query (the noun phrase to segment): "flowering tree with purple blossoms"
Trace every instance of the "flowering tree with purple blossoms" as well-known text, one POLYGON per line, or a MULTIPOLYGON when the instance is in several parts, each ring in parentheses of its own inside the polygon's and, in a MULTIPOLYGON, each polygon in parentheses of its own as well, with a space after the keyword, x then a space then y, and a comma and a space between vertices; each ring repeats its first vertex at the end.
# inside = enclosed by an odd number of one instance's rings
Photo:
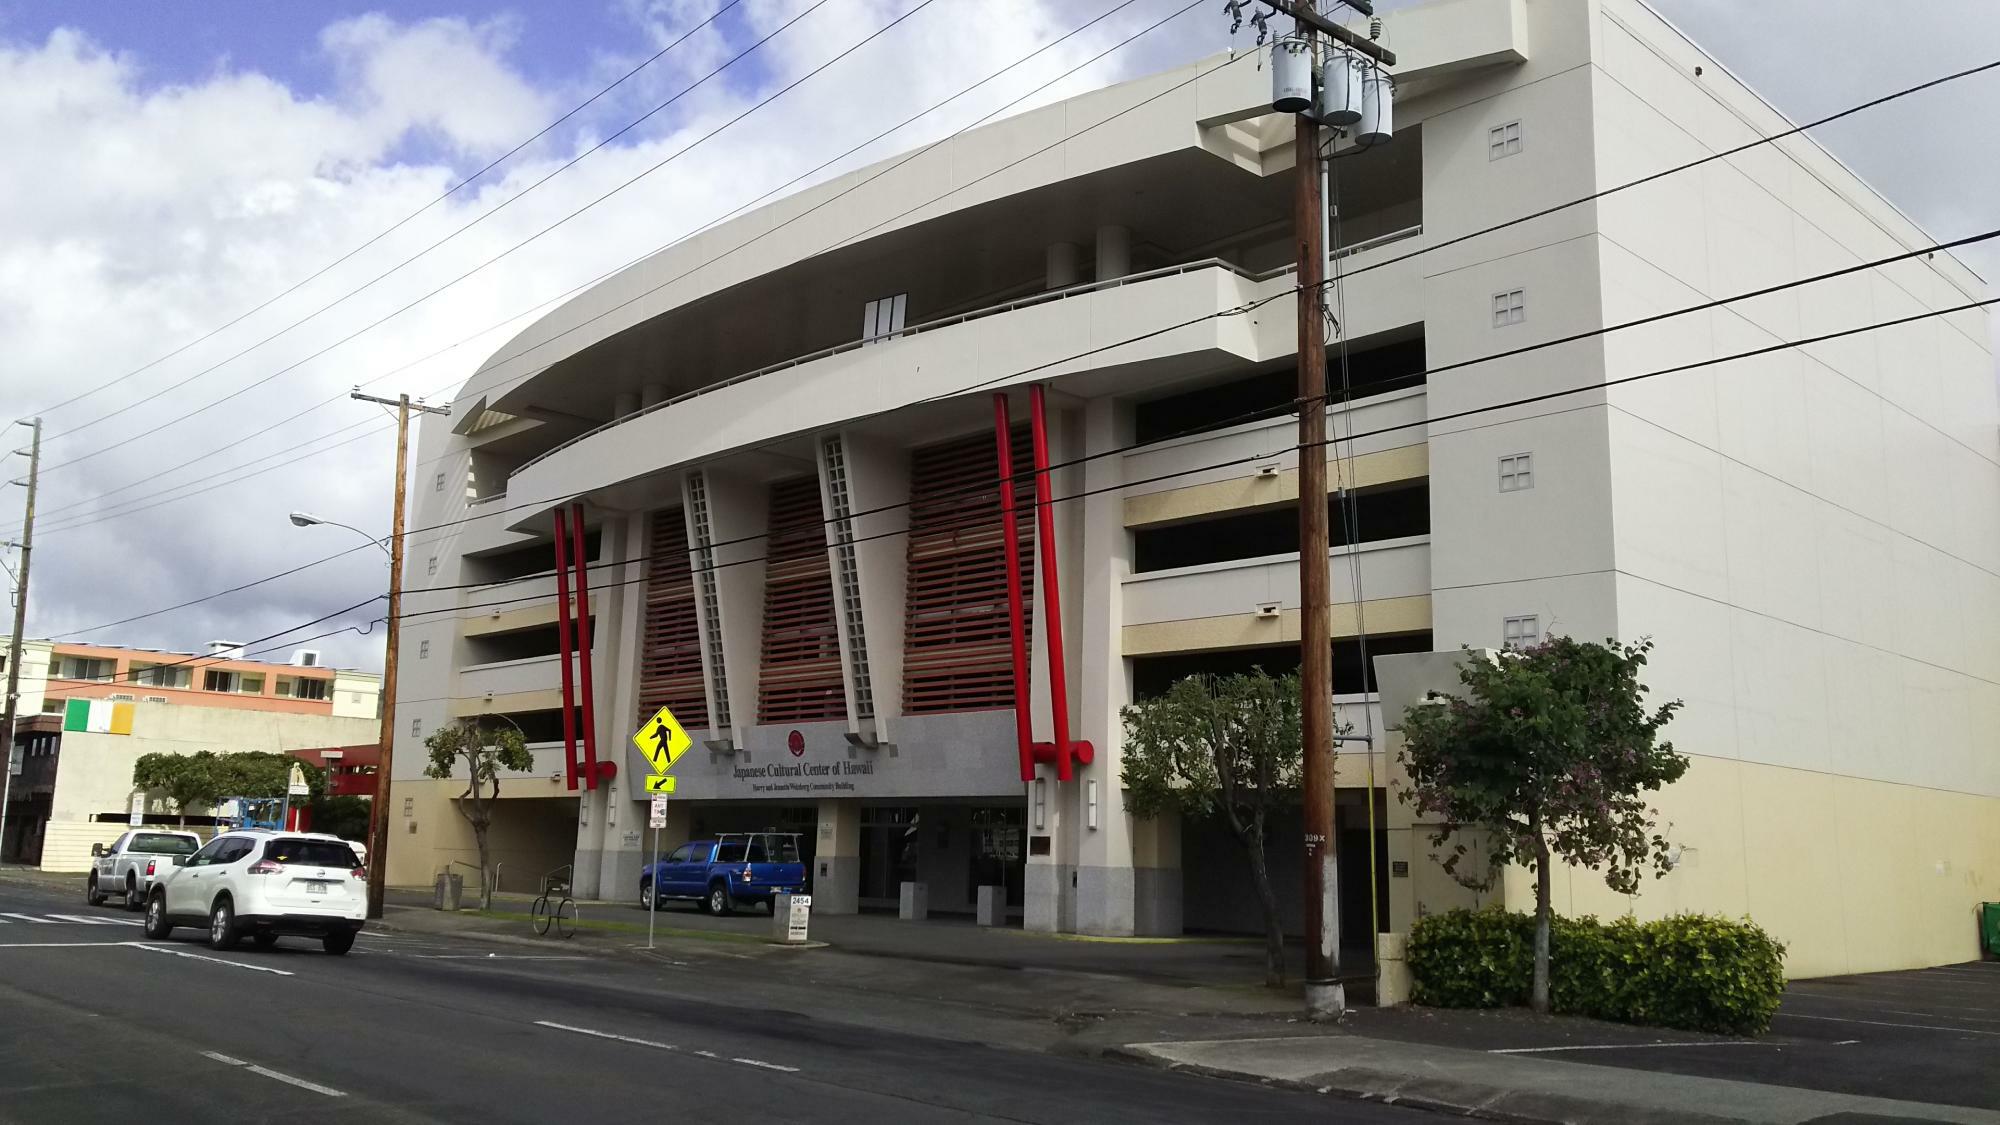
POLYGON ((1539 1013, 1549 1010, 1550 885, 1552 857, 1602 872, 1609 887, 1623 894, 1635 893, 1648 866, 1660 875, 1668 868, 1666 839, 1654 831, 1655 814, 1644 795, 1682 778, 1690 763, 1658 735, 1682 704, 1678 699, 1648 709, 1640 675, 1653 644, 1648 639, 1626 645, 1555 638, 1487 660, 1469 653, 1459 669, 1464 691, 1456 696, 1436 692, 1408 709, 1401 722, 1405 741, 1400 757, 1411 782, 1398 796, 1446 825, 1431 838, 1433 846, 1455 845, 1441 860, 1446 871, 1467 886, 1488 888, 1508 862, 1520 862, 1536 872, 1533 1006, 1539 1013), (1458 830, 1484 830, 1488 836, 1485 870, 1460 870, 1469 848, 1452 837, 1458 830))

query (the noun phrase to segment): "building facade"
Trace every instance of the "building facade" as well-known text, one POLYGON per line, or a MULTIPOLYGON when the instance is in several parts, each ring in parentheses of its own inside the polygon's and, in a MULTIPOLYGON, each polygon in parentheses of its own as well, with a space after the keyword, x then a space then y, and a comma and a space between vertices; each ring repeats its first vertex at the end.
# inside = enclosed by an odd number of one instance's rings
MULTIPOLYGON (((647 847, 643 761, 628 736, 663 703, 691 730, 664 839, 771 826, 805 834, 821 911, 893 904, 902 882, 926 883, 933 909, 970 910, 979 886, 998 886, 1029 928, 1114 935, 1257 926, 1233 845, 1213 825, 1129 816, 1118 781, 1122 707, 1188 673, 1298 664, 1291 117, 1272 113, 1268 55, 1246 51, 1085 94, 851 173, 691 237, 598 284, 503 346, 423 430, 407 588, 389 878, 416 884, 472 850, 448 782, 420 777, 423 737, 463 717, 516 724, 538 753, 534 770, 504 779, 494 849, 511 873, 572 864, 585 893, 633 897, 647 847), (565 710, 556 530, 579 512, 592 682, 587 730, 607 768, 571 789, 565 710), (1051 669, 1066 688, 1070 737, 1093 750, 1067 781, 1045 761, 1023 780, 1021 742, 1056 744, 1051 669), (1010 586, 1022 593, 1028 676, 1012 670, 1010 586), (1037 436, 1047 448, 1048 520, 1034 502, 1037 436), (1015 549, 1010 567, 1001 465, 1013 465, 1015 549), (1047 393, 1045 425, 1028 425, 1031 387, 1047 393)), ((1559 906, 1599 912, 1701 909, 1757 917, 1790 944, 1799 976, 1973 957, 1972 906, 2000 876, 2000 640, 1974 626, 2000 598, 2000 434, 1986 317, 1977 309, 1632 382, 1634 376, 1979 300, 1983 282, 1944 252, 1625 330, 1620 323, 1919 249, 1934 241, 1807 137, 1795 136, 1595 199, 1611 187, 1790 128, 1784 118, 1638 0, 1440 0, 1386 17, 1398 55, 1395 139, 1330 164, 1334 274, 1329 372, 1329 503, 1337 713, 1379 749, 1341 754, 1335 782, 1346 940, 1470 899, 1430 862, 1421 826, 1387 793, 1395 746, 1374 670, 1550 634, 1656 638, 1655 691, 1687 700, 1672 737, 1697 765, 1660 805, 1690 860, 1628 903, 1572 872, 1559 906)))
POLYGON ((23 646, 16 739, 20 768, 10 790, 6 839, 0 842, 0 855, 55 871, 85 871, 91 844, 111 841, 129 824, 135 805, 145 823, 206 825, 212 820, 207 809, 177 809, 162 793, 137 794, 131 778, 138 758, 149 753, 239 752, 337 748, 378 740, 381 687, 379 674, 323 666, 314 650, 299 650, 290 664, 245 659, 240 646, 215 641, 204 655, 112 646, 28 641, 23 646))

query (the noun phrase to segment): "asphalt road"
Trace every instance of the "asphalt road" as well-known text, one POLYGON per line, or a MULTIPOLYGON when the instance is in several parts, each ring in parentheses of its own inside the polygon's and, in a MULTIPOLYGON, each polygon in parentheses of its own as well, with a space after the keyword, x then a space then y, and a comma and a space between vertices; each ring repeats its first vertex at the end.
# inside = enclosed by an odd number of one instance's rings
POLYGON ((135 915, 40 886, 0 883, 0 1123, 271 1121, 557 1123, 614 1115, 645 1121, 670 1114, 693 1121, 830 1122, 1008 1121, 1013 1122, 1427 1122, 1430 1114, 1174 1074, 1110 1062, 1001 1048, 948 1035, 916 1035, 841 1019, 838 1010, 786 1010, 732 1001, 726 976, 705 980, 699 967, 653 966, 423 935, 365 932, 351 955, 332 958, 311 942, 285 938, 276 949, 213 953, 188 930, 163 943, 145 942, 135 915))

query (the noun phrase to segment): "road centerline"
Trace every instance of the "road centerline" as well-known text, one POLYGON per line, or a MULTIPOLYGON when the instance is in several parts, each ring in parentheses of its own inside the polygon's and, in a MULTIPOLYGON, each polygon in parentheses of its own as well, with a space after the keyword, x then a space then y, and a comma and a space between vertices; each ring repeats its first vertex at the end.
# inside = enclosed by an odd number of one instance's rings
POLYGON ((212 1051, 202 1051, 203 1056, 228 1066, 240 1068, 252 1073, 329 1097, 339 1098, 347 1096, 345 1092, 226 1055, 212 1051))

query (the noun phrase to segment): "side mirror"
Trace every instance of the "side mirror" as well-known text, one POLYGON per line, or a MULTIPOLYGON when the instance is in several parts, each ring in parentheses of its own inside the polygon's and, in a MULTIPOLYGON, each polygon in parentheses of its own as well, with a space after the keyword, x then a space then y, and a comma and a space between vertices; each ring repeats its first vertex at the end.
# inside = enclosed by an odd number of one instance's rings
POLYGON ((93 858, 103 857, 105 849, 101 842, 91 844, 91 854, 93 858))
POLYGON ((173 866, 178 867, 186 866, 189 861, 190 856, 177 855, 172 857, 173 866))

